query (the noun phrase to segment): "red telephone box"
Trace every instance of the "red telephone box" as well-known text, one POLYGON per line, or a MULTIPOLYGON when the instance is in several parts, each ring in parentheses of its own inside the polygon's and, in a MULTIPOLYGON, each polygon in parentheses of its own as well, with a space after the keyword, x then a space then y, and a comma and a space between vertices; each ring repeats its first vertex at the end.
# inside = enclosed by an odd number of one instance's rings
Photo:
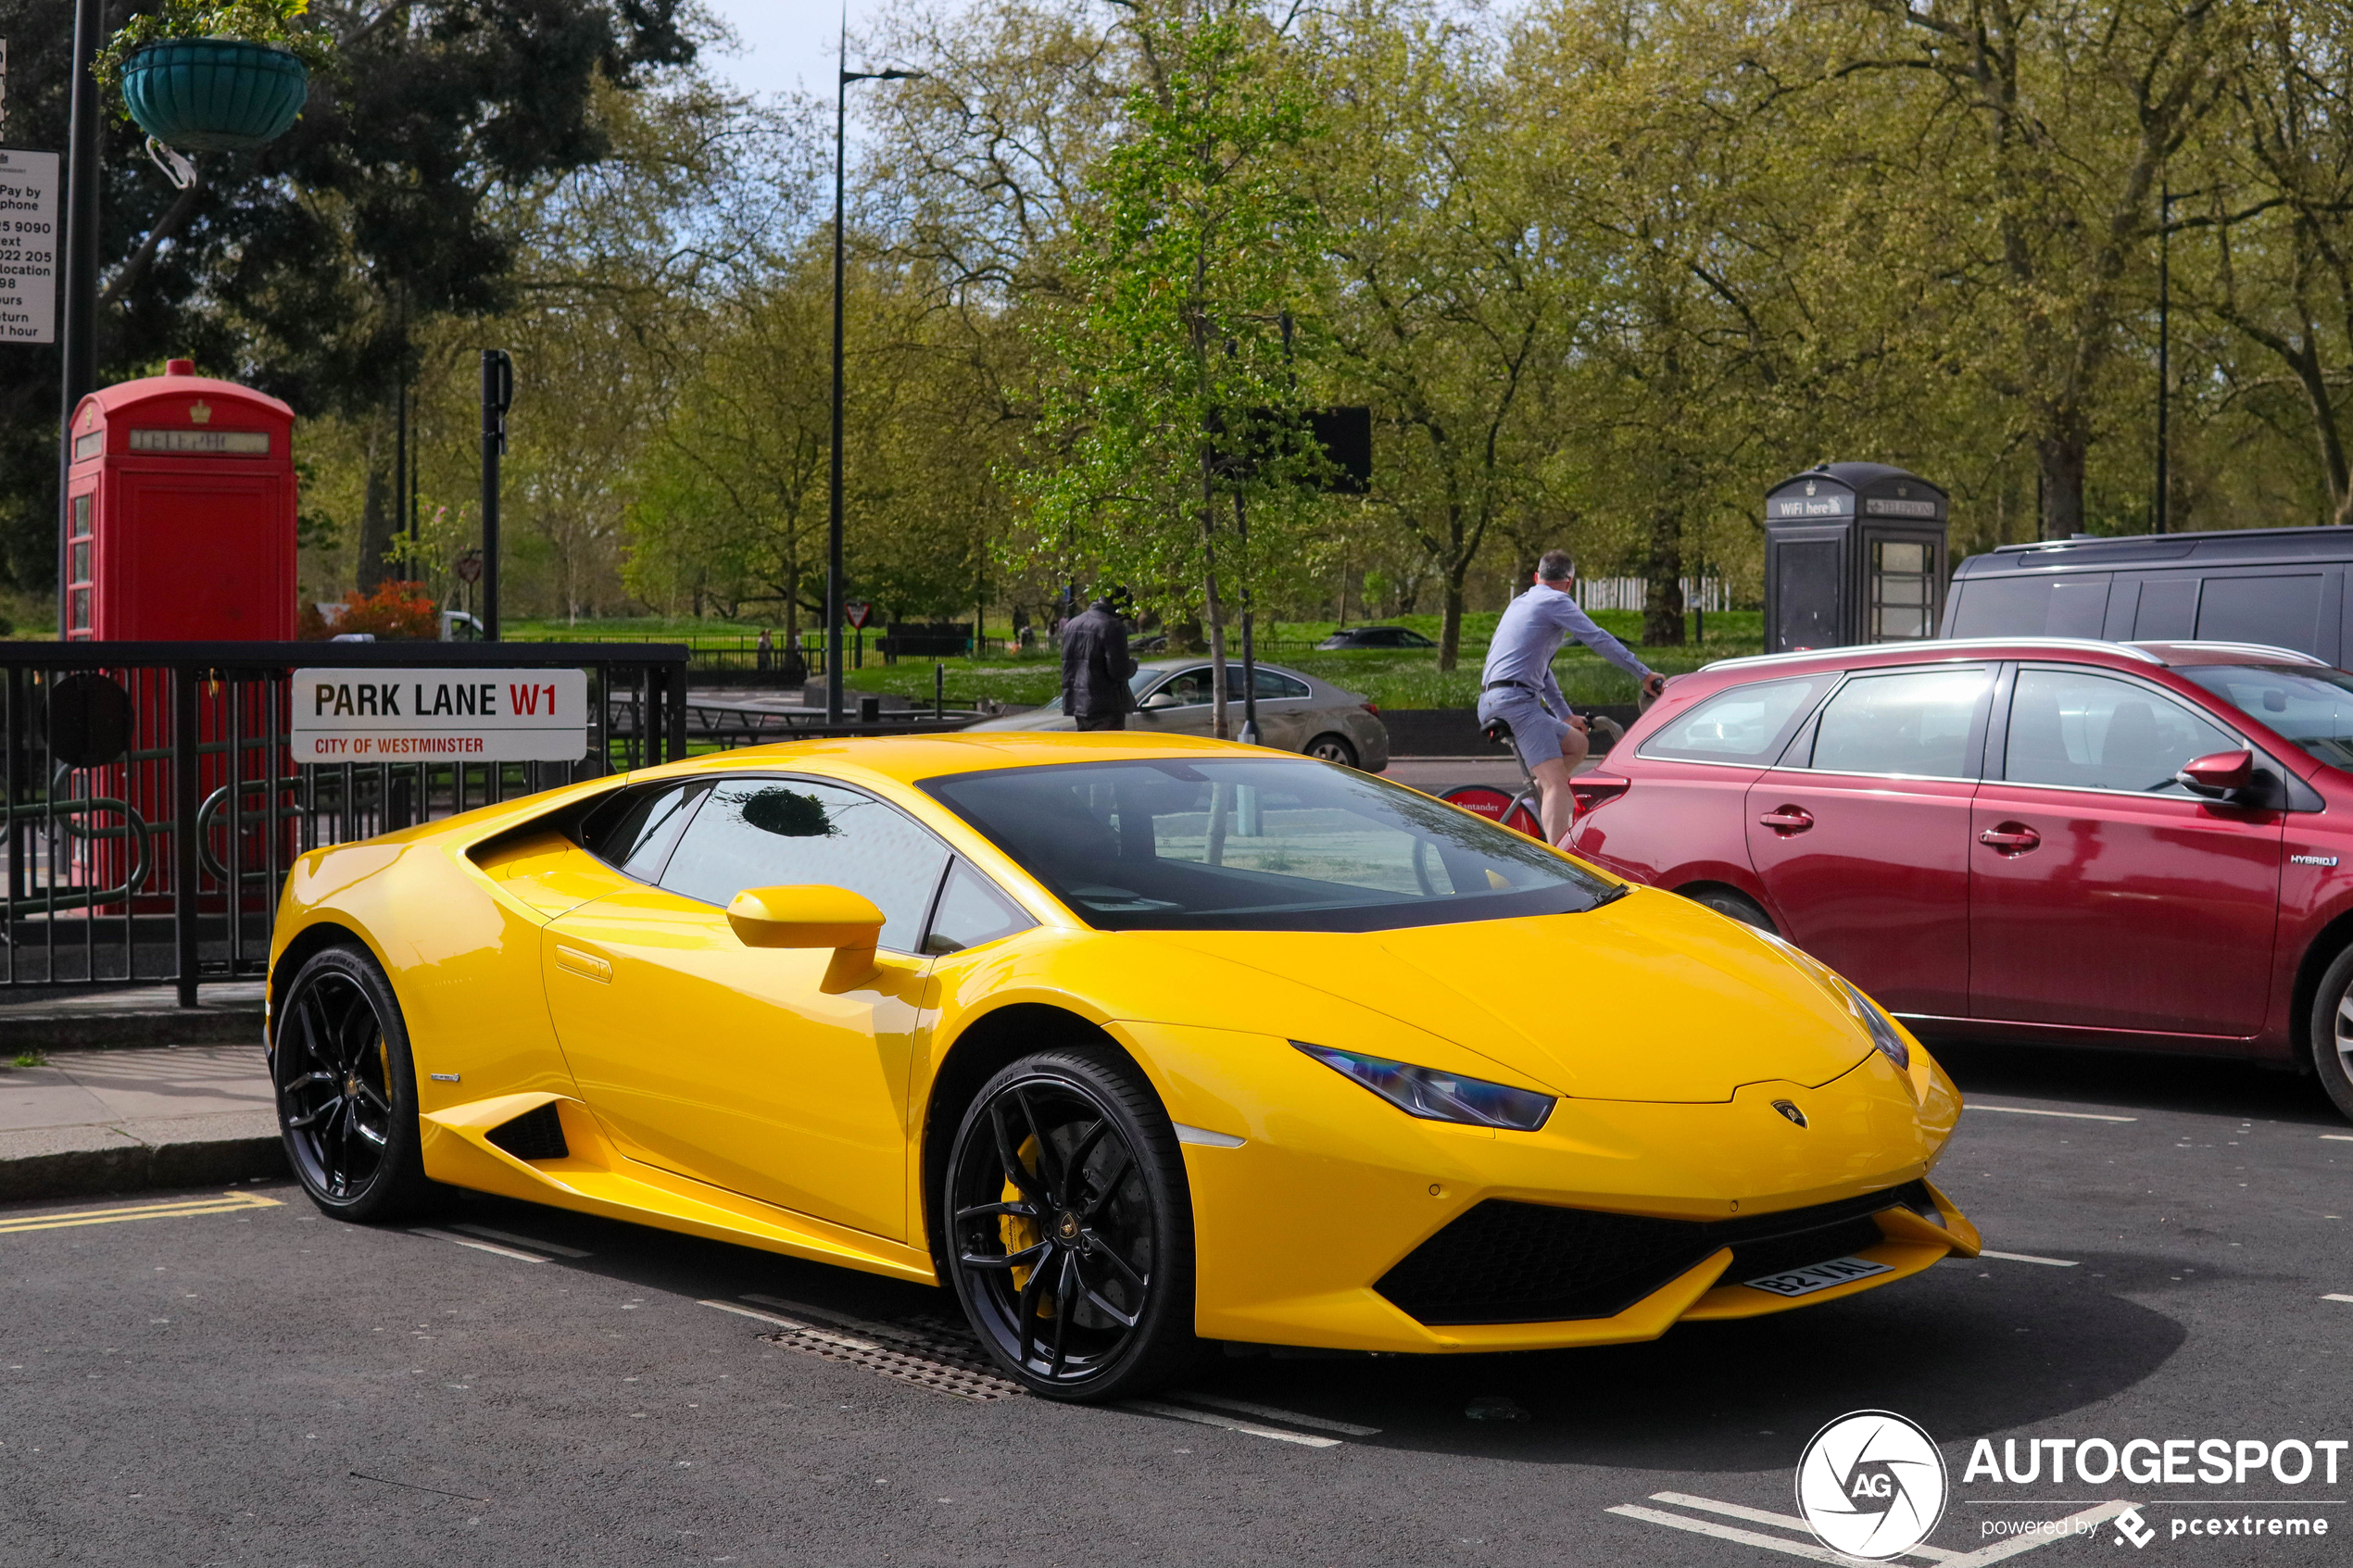
POLYGON ((165 374, 108 386, 85 397, 75 410, 69 481, 68 640, 286 641, 296 634, 296 481, 291 454, 292 409, 283 402, 225 381, 194 375, 193 361, 174 359, 165 374))

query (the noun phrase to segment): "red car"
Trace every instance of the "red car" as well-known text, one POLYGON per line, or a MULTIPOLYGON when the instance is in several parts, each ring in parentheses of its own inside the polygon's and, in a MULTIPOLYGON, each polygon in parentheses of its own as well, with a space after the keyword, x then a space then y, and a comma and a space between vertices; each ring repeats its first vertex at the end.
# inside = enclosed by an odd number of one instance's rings
POLYGON ((1726 660, 1674 681, 1596 771, 1575 781, 1582 813, 1567 843, 1579 856, 1780 935, 1849 976, 1923 1035, 2130 1046, 2311 1062, 2338 1107, 2353 1117, 2353 676, 2304 654, 2257 645, 2201 642, 2128 644, 2025 637, 1905 644, 1726 660))

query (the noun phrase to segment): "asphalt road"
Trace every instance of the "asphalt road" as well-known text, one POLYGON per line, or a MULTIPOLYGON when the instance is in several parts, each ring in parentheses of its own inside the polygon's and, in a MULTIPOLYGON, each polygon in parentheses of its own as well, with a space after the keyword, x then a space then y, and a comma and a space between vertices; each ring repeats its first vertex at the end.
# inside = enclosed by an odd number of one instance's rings
POLYGON ((1195 1419, 1009 1398, 974 1402, 812 1350, 917 1368, 849 1345, 884 1344, 949 1304, 936 1292, 503 1201, 465 1202, 429 1236, 330 1222, 284 1184, 95 1204, 0 1208, 0 1562, 7 1564, 1383 1563, 1770 1565, 1820 1550, 1790 1525, 1793 1469, 1809 1435, 1844 1411, 1882 1408, 1920 1423, 1946 1456, 1953 1499, 1931 1545, 1977 1563, 2022 1538, 1988 1531, 2129 1499, 2153 1535, 2136 1550, 2109 1524, 2027 1551, 2029 1562, 2342 1563, 2353 1528, 2353 1451, 2341 1451, 2337 1481, 2087 1485, 1964 1478, 1976 1439, 2221 1439, 2352 1438, 2353 1279, 2353 1134, 2306 1083, 2237 1067, 1957 1049, 1945 1053, 1975 1102, 1938 1175, 2007 1258, 1956 1263, 1848 1301, 1742 1323, 1689 1326, 1640 1348, 1500 1358, 1228 1360, 1171 1402, 1195 1419), (2327 1537, 2246 1536, 2273 1517, 2329 1520, 2327 1537), (2174 1524, 2229 1517, 2239 1535, 2174 1537, 2174 1524), (1473 1407, 1502 1400, 1526 1419, 1471 1419, 1473 1407), (801 1334, 710 1301, 817 1325, 801 1334))

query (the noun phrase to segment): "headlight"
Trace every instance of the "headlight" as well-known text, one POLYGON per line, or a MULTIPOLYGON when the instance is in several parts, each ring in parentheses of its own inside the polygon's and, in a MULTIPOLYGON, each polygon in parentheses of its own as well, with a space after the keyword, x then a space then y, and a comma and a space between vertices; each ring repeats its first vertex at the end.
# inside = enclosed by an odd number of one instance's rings
POLYGON ((1900 1070, 1908 1072, 1910 1064, 1908 1047, 1888 1016, 1857 988, 1843 978, 1832 974, 1831 979, 1852 1010, 1864 1023, 1876 1047, 1900 1070))
POLYGON ((1555 1102, 1552 1097, 1498 1084, 1293 1040, 1293 1046, 1417 1118, 1521 1131, 1541 1129, 1555 1102))

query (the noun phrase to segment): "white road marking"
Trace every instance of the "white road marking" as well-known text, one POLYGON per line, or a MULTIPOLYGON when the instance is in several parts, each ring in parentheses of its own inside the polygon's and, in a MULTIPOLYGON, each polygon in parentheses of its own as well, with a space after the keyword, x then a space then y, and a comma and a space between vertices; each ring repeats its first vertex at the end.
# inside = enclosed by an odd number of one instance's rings
POLYGON ((1378 1435, 1379 1429, 1201 1392, 1180 1391, 1170 1397, 1245 1415, 1256 1416, 1306 1427, 1340 1433, 1348 1436, 1367 1437, 1378 1435))
POLYGON ((1705 1520, 1692 1518, 1632 1505, 1615 1505, 1605 1511, 1611 1513, 1708 1536, 1718 1538, 1789 1554, 1840 1568, 1853 1568, 1854 1561, 1818 1545, 1786 1539, 1705 1520))
POLYGON ((531 1263, 542 1263, 550 1260, 540 1255, 488 1241, 480 1240, 431 1227, 412 1227, 410 1234, 446 1241, 463 1247, 531 1263))
POLYGON ((702 1299, 698 1304, 793 1330, 806 1330, 810 1325, 773 1313, 741 1306, 733 1302, 716 1299, 702 1299))
MULTIPOLYGON (((1635 1505, 1618 1505, 1605 1512, 1845 1568, 1855 1568, 1856 1561, 1824 1548, 1813 1539, 1794 1540, 1635 1505)), ((2059 1540, 2076 1538, 2073 1533, 2055 1530, 2051 1533, 2009 1537, 1964 1554, 1922 1545, 1904 1554, 1953 1568, 1980 1568, 2059 1540)), ((1686 1494, 1665 1492, 1653 1494, 1651 1499, 1812 1535, 1810 1529, 1801 1519, 1686 1494)), ((2115 1500, 2092 1507, 2055 1524, 2093 1527, 2133 1506, 2129 1500, 2115 1500)))
POLYGON ((2080 1266, 2078 1261, 1986 1249, 1980 1252, 1979 1256, 2041 1265, 2065 1267, 2080 1266))
POLYGON ((2324 1295, 2322 1298, 2327 1300, 2340 1302, 2353 1302, 2353 1294, 2333 1293, 2324 1295))
POLYGON ((1971 1101, 1966 1103, 1964 1109, 2120 1123, 2133 1123, 2139 1119, 2133 1117, 2094 1113, 2075 1112, 1996 1105, 1971 1101))
MULTIPOLYGON (((862 1333, 887 1332, 882 1326, 849 1315, 786 1299, 759 1294, 746 1293, 741 1299, 800 1315, 803 1320, 813 1319, 832 1323, 841 1328, 862 1333)), ((795 1326, 807 1326, 804 1321, 795 1326)))
POLYGON ((1116 1408, 1223 1428, 1252 1436, 1318 1449, 1343 1446, 1340 1439, 1284 1431, 1235 1418, 1150 1400, 1133 1399, 1120 1402, 1116 1408))
POLYGON ((491 1240, 540 1250, 547 1253, 575 1259, 592 1257, 592 1252, 472 1223, 453 1223, 452 1229, 491 1240))
POLYGON ((2322 1141, 2345 1141, 2353 1142, 2353 1134, 2332 1134, 2328 1135, 2319 1135, 2322 1141))
MULTIPOLYGON (((1671 1503, 1705 1512, 1711 1512, 1760 1524, 1771 1524, 1811 1535, 1810 1527, 1800 1518, 1673 1491, 1652 1494, 1651 1500, 1671 1503)), ((1943 1562, 1960 1556, 1957 1552, 1922 1545, 1902 1555, 1917 1556, 1930 1562, 1943 1562)))

